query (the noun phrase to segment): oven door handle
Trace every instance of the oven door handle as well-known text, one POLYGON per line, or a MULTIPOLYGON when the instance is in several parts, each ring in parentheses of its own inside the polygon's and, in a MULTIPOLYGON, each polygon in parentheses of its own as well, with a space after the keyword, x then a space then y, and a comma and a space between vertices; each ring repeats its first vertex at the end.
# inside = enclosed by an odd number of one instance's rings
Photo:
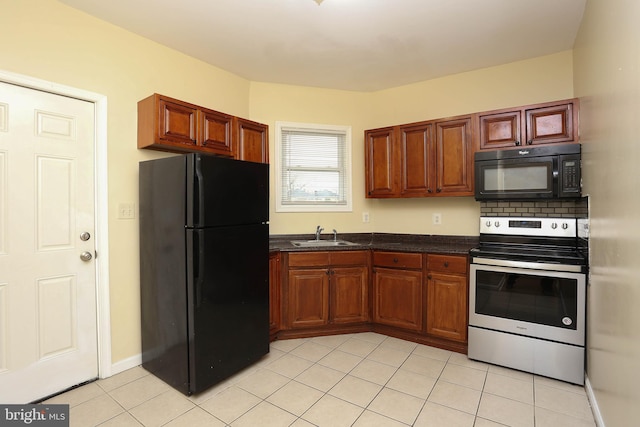
POLYGON ((486 258, 473 257, 471 262, 474 264, 519 268, 539 270, 552 271, 575 272, 583 272, 583 266, 579 265, 558 264, 550 263, 525 262, 521 261, 486 258))

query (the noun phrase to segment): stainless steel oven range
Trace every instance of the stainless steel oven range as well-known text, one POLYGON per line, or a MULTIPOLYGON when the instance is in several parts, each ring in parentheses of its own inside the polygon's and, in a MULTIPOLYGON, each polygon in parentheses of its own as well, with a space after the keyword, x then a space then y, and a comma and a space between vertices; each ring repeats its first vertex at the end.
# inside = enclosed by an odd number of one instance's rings
POLYGON ((471 249, 468 346, 469 358, 578 384, 584 384, 586 286, 587 261, 577 246, 577 219, 559 218, 480 217, 480 245, 471 249))

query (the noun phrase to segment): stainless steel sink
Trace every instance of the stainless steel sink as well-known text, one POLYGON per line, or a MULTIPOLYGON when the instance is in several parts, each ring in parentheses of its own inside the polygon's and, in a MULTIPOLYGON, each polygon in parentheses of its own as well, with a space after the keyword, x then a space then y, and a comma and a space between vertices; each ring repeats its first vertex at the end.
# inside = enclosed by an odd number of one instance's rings
POLYGON ((295 246, 300 247, 325 247, 348 246, 355 246, 360 244, 354 243, 349 241, 341 240, 295 240, 290 242, 295 246))

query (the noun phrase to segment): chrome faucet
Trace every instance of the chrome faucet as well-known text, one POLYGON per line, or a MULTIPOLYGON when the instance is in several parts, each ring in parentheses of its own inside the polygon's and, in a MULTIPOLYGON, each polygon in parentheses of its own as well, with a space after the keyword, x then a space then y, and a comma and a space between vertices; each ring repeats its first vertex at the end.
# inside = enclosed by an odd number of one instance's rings
POLYGON ((319 225, 318 224, 315 234, 315 240, 318 241, 320 240, 320 235, 321 233, 324 229, 319 225))
POLYGON ((333 229, 333 241, 336 242, 337 240, 337 233, 336 229, 333 229))

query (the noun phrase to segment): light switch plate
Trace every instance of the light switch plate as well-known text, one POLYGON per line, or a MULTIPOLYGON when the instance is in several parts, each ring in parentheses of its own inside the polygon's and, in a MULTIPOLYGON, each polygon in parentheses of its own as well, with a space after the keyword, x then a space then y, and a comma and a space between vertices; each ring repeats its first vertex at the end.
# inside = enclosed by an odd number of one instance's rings
POLYGON ((135 203, 119 203, 118 208, 118 213, 117 218, 120 219, 135 219, 136 215, 135 210, 135 203))

